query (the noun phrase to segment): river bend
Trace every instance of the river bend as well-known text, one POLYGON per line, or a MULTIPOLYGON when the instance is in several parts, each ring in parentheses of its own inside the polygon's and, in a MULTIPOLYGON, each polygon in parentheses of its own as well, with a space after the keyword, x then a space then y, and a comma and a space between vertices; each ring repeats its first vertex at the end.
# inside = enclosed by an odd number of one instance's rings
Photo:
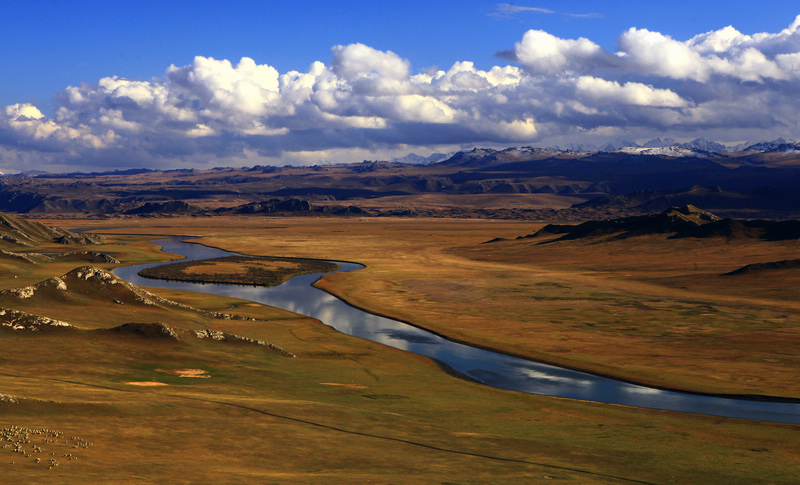
MULTIPOLYGON (((164 263, 122 267, 114 270, 116 275, 136 285, 192 291, 227 296, 256 302, 313 317, 341 332, 432 358, 444 363, 458 373, 490 386, 529 393, 650 408, 732 417, 791 423, 800 423, 800 404, 733 399, 660 390, 502 354, 454 342, 406 323, 368 313, 351 306, 334 296, 311 286, 322 274, 297 275, 279 286, 271 287, 218 284, 205 284, 146 279, 137 275, 142 269, 164 263)), ((185 242, 185 237, 174 236, 152 241, 167 252, 184 256, 189 260, 206 259, 236 254, 218 249, 185 242)), ((354 271, 364 267, 358 264, 338 262, 342 271, 354 271)))

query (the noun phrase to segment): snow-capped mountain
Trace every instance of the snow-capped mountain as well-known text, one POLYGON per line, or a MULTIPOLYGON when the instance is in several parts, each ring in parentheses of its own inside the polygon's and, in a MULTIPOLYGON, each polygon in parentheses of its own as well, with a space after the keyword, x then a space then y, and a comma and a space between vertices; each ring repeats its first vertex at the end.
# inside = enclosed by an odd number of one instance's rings
POLYGON ((656 138, 649 141, 642 145, 643 148, 656 148, 663 147, 674 146, 678 145, 678 141, 672 138, 668 137, 663 139, 659 138, 656 138))
POLYGON ((452 156, 457 152, 443 153, 436 152, 426 157, 421 156, 414 153, 410 153, 402 157, 395 158, 390 161, 409 164, 419 164, 421 165, 435 163, 444 160, 452 156))
POLYGON ((726 153, 730 151, 728 147, 717 142, 716 142, 702 138, 696 138, 690 142, 681 144, 679 146, 690 149, 695 150, 708 152, 713 153, 726 153))
POLYGON ((674 146, 652 147, 624 147, 613 152, 634 155, 661 156, 670 157, 708 157, 714 155, 706 151, 695 150, 681 146, 673 145, 674 146))
POLYGON ((782 152, 793 152, 800 151, 800 143, 793 141, 788 141, 782 138, 777 139, 772 141, 753 144, 743 149, 743 151, 756 151, 765 153, 782 152))
POLYGON ((587 152, 600 151, 596 145, 590 144, 570 143, 565 145, 555 145, 547 147, 545 149, 558 151, 587 152))

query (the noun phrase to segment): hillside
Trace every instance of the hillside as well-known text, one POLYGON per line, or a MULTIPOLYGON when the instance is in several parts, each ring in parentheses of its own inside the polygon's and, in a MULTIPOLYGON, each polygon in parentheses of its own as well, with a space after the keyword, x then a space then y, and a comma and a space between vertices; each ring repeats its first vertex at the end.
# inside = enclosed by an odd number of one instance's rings
POLYGON ((0 213, 0 238, 3 242, 10 243, 11 246, 33 247, 40 243, 49 242, 53 242, 63 244, 91 244, 98 241, 98 237, 94 235, 83 235, 75 234, 59 227, 52 227, 33 221, 26 220, 6 214, 0 213))
POLYGON ((9 289, 0 291, 0 330, 46 332, 70 330, 94 330, 117 336, 136 336, 148 338, 167 338, 178 341, 186 339, 207 339, 212 341, 232 343, 248 343, 264 346, 283 355, 293 357, 291 353, 266 342, 207 328, 207 322, 215 319, 228 320, 253 320, 246 317, 198 309, 160 297, 125 281, 105 270, 85 265, 58 277, 54 277, 31 286, 9 289), (88 318, 90 308, 103 315, 99 321, 88 318), (143 323, 116 323, 122 321, 144 317, 147 321, 143 323), (171 321, 172 325, 151 321, 152 319, 171 321))
POLYGON ((166 319, 177 322, 190 316, 188 322, 198 322, 206 318, 232 318, 228 314, 200 311, 160 297, 127 282, 105 270, 89 266, 84 266, 72 270, 62 276, 50 278, 33 285, 0 291, 0 308, 22 311, 46 318, 62 320, 83 328, 101 328, 115 326, 115 322, 143 314, 150 318, 166 319), (87 314, 87 308, 105 308, 99 315, 87 314))
POLYGON ((536 238, 556 235, 560 236, 547 242, 571 240, 587 238, 608 238, 621 239, 650 234, 668 234, 670 238, 700 238, 721 237, 729 239, 742 238, 752 238, 776 241, 800 239, 800 221, 796 220, 779 221, 763 220, 739 220, 720 217, 691 205, 681 207, 673 207, 656 214, 601 220, 589 221, 576 225, 549 224, 536 233, 523 238, 536 238))

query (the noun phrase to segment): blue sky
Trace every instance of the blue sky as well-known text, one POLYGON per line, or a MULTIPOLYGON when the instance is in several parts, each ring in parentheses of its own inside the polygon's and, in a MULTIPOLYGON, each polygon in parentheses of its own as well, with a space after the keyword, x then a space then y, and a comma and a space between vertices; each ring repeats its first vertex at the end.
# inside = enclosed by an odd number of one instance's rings
POLYGON ((800 64, 793 54, 800 51, 800 33, 786 32, 800 12, 795 1, 747 2, 536 1, 511 3, 478 1, 350 1, 114 2, 41 0, 0 2, 0 16, 5 20, 0 38, 0 170, 148 166, 169 166, 272 163, 304 163, 385 158, 405 152, 444 151, 474 145, 539 145, 643 139, 669 135, 684 141, 701 135, 728 143, 782 136, 796 138, 797 121, 785 104, 796 95, 800 64), (724 45, 688 41, 711 31, 727 39, 724 45), (305 76, 303 90, 285 85, 284 75, 294 71, 305 76), (756 103, 765 104, 747 117, 732 119, 730 113, 756 103), (263 68, 261 77, 245 73, 242 57, 263 68), (245 80, 232 95, 233 76, 245 80), (669 69, 657 66, 660 55, 669 69), (775 114, 771 103, 787 113, 775 114))

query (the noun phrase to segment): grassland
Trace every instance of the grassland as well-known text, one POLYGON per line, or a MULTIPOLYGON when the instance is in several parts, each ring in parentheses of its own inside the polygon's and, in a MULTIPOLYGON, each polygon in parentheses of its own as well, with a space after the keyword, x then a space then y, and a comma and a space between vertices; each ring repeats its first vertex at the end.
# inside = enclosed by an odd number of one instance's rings
MULTIPOLYGON (((225 483, 526 483, 556 479, 566 483, 796 483, 800 472, 798 426, 612 406, 497 390, 449 376, 427 359, 342 335, 306 317, 228 298, 152 289, 159 295, 204 310, 237 314, 253 320, 224 319, 183 308, 119 305, 100 296, 77 295, 64 306, 30 300, 24 310, 66 320, 84 330, 69 332, 1 333, 0 388, 0 427, 57 430, 63 438, 53 443, 31 433, 28 440, 48 458, 60 458, 57 468, 5 448, 0 449, 0 473, 10 481, 46 483, 96 482, 225 483), (272 343, 297 355, 291 359, 260 346, 193 339, 156 339, 97 331, 131 321, 165 323, 178 327, 216 330, 272 343), (180 378, 180 369, 200 369, 210 378, 180 378)), ((621 248, 612 244, 535 245, 525 240, 480 244, 495 237, 512 238, 534 232, 529 223, 479 221, 260 219, 188 219, 114 221, 113 234, 100 249, 127 263, 170 259, 146 244, 148 233, 203 235, 203 243, 248 254, 349 260, 367 264, 365 271, 327 275, 320 285, 354 304, 415 323, 451 337, 516 353, 665 386, 715 392, 798 397, 795 354, 796 311, 790 274, 750 282, 713 276, 751 262, 789 259, 793 244, 728 246, 690 242, 679 248, 657 238, 621 248)), ((76 263, 25 265, 5 261, 0 288, 27 285, 68 272, 76 263)), ((104 221, 75 221, 74 227, 111 226, 104 221)))

